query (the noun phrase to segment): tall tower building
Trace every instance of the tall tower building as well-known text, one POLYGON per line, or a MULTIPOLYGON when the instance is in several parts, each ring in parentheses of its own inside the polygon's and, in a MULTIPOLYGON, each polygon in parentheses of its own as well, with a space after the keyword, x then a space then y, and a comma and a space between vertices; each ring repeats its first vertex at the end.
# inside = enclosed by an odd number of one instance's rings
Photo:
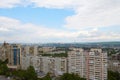
POLYGON ((80 75, 81 77, 85 77, 85 59, 84 50, 80 48, 73 48, 71 52, 70 50, 68 53, 68 73, 74 73, 80 75))
POLYGON ((86 53, 86 76, 87 80, 107 80, 107 53, 105 53, 100 49, 91 49, 90 52, 86 53))
POLYGON ((12 68, 20 68, 21 60, 21 46, 18 44, 12 44, 11 47, 11 52, 9 58, 9 65, 8 63, 9 66, 7 67, 12 68))

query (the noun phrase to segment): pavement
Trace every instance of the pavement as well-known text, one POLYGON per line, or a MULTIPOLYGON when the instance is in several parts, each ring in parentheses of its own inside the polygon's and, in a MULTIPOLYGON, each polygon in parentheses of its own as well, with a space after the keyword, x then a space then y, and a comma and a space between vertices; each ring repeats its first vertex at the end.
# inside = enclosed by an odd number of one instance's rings
POLYGON ((10 79, 4 76, 1 76, 0 74, 0 80, 10 80, 10 79))

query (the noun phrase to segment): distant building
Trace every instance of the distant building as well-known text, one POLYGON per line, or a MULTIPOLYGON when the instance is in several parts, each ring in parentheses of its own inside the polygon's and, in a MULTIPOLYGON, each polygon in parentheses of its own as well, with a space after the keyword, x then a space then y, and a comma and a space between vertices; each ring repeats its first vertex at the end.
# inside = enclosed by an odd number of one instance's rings
POLYGON ((116 72, 116 71, 120 73, 120 61, 116 60, 108 60, 108 70, 116 72))
POLYGON ((115 53, 117 54, 111 54, 113 55, 109 56, 108 63, 108 70, 116 72, 116 71, 120 72, 120 53, 115 53))
POLYGON ((56 49, 55 48, 55 47, 38 47, 38 52, 42 54, 49 53, 47 52, 51 52, 56 49))
POLYGON ((22 47, 22 55, 29 55, 27 54, 31 55, 36 56, 38 55, 38 47, 36 46, 26 46, 22 47))
POLYGON ((0 46, 0 60, 4 61, 9 58, 11 48, 9 44, 5 42, 4 41, 3 45, 0 46))

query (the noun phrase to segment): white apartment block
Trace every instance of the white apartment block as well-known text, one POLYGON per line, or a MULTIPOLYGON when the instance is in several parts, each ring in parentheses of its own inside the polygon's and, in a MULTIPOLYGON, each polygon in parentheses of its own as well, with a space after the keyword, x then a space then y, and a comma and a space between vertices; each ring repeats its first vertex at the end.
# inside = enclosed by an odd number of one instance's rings
POLYGON ((26 55, 27 56, 22 56, 21 60, 22 58, 21 69, 26 70, 29 66, 33 66, 36 71, 39 72, 39 71, 44 73, 45 74, 49 73, 48 72, 54 75, 55 76, 62 75, 62 74, 67 72, 67 58, 61 57, 46 57, 40 56, 26 55))
POLYGON ((31 54, 29 55, 37 56, 38 54, 38 47, 36 46, 26 46, 22 47, 22 55, 26 55, 31 54))
POLYGON ((54 65, 55 67, 54 68, 55 74, 56 76, 61 75, 64 73, 67 73, 67 58, 61 57, 63 58, 60 58, 56 57, 55 59, 54 57, 54 62, 55 60, 54 65))
POLYGON ((49 64, 50 62, 49 57, 40 57, 40 71, 46 74, 50 71, 49 68, 49 64))
POLYGON ((21 69, 26 70, 30 65, 30 63, 32 56, 26 55, 28 56, 23 56, 22 54, 21 61, 21 69))
POLYGON ((102 52, 102 50, 100 49, 92 49, 88 52, 86 52, 86 76, 87 80, 107 80, 107 53, 102 52))
POLYGON ((46 74, 49 72, 56 76, 61 75, 62 75, 62 74, 67 72, 67 58, 60 57, 62 58, 57 57, 53 58, 55 57, 41 57, 40 60, 40 71, 44 72, 46 74))
POLYGON ((21 60, 22 59, 21 65, 21 69, 26 70, 29 66, 33 66, 36 71, 40 71, 40 57, 38 56, 29 55, 25 56, 22 56, 21 60))
POLYGON ((71 52, 70 50, 68 53, 68 73, 74 73, 80 75, 81 77, 85 77, 85 59, 84 50, 80 48, 73 48, 71 52))

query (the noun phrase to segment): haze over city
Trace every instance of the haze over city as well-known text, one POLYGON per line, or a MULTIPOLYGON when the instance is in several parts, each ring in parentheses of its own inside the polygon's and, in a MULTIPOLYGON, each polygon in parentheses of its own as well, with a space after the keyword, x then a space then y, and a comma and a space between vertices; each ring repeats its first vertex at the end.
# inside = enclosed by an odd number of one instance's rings
POLYGON ((9 42, 17 42, 34 43, 39 42, 43 43, 56 42, 94 42, 115 41, 120 41, 120 0, 0 0, 0 42, 6 41, 9 42))

